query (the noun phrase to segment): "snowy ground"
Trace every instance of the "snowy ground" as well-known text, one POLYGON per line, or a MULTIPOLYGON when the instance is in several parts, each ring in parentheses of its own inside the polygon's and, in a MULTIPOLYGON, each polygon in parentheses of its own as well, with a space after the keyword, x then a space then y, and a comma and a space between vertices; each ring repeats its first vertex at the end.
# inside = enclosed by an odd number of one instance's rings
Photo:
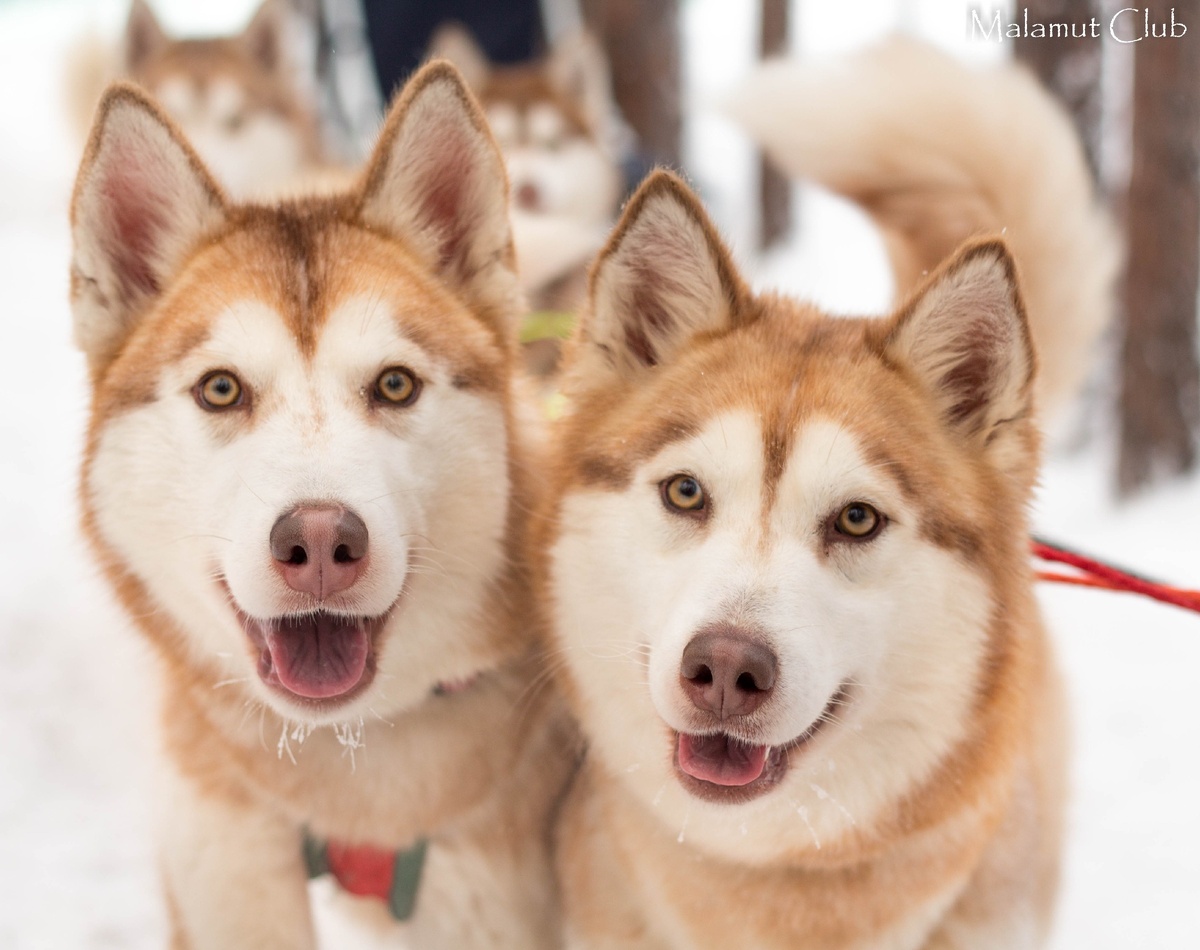
MULTIPOLYGON (((58 57, 64 42, 86 23, 81 4, 55 0, 0 0, 0 285, 5 295, 0 366, 0 564, 0 948, 161 947, 163 928, 147 821, 145 709, 141 649, 114 613, 75 532, 74 478, 86 409, 83 362, 70 346, 66 297, 66 204, 76 151, 59 116, 58 57)), ((1073 702, 1076 738, 1070 838, 1056 950, 1200 947, 1200 691, 1193 685, 1200 665, 1200 617, 1133 598, 1071 589, 1045 589, 1042 599, 1059 644, 1073 702)), ((881 305, 888 293, 877 244, 864 226, 828 199, 805 202, 806 233, 766 262, 749 261, 748 150, 703 106, 745 63, 728 50, 749 49, 754 24, 722 15, 733 6, 716 0, 685 2, 695 117, 688 133, 694 171, 721 222, 759 281, 804 291, 841 310, 881 305)), ((1050 459, 1036 517, 1042 532, 1181 584, 1200 587, 1200 477, 1119 508, 1110 501, 1107 455, 1099 449, 1050 459)), ((958 3, 856 3, 855 25, 828 12, 836 5, 808 3, 801 27, 808 42, 830 48, 865 41, 864 21, 877 32, 903 20, 952 47, 962 43, 964 15, 958 3)), ((166 20, 179 27, 236 21, 251 5, 241 0, 168 6, 166 20)), ((89 14, 101 26, 118 22, 124 4, 101 2, 89 14)))

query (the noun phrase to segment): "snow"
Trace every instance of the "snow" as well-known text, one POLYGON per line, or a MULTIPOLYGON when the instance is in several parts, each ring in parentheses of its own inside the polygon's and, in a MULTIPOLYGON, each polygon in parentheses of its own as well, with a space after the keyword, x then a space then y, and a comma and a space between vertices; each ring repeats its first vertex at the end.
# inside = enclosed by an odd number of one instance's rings
MULTIPOLYGON (((77 149, 61 118, 60 59, 64 46, 88 24, 111 31, 123 17, 124 3, 10 0, 0 6, 0 288, 4 289, 0 422, 0 677, 0 946, 8 948, 158 948, 165 934, 149 825, 150 696, 142 646, 113 607, 78 536, 75 476, 86 417, 85 368, 69 339, 66 206, 77 149)), ((1069 687, 1074 721, 1073 796, 1056 950, 1200 946, 1200 689, 1200 616, 1125 595, 1046 586, 1042 598, 1069 687)), ((878 241, 864 221, 827 196, 802 198, 804 232, 764 261, 752 260, 751 151, 708 106, 748 64, 756 26, 745 15, 734 17, 720 0, 690 0, 684 6, 689 61, 689 167, 756 283, 808 294, 836 310, 879 309, 890 293, 878 241)), ((1050 458, 1037 504, 1037 528, 1047 536, 1185 586, 1200 587, 1200 476, 1170 485, 1121 506, 1110 495, 1112 460, 1103 446, 1050 458)), ((875 0, 856 4, 854 19, 836 4, 808 2, 800 28, 804 53, 854 45, 895 24, 906 24, 961 52, 989 58, 996 50, 963 47, 964 4, 875 0)), ((158 3, 171 27, 211 29, 240 25, 253 0, 209 0, 204 4, 158 3)), ((338 902, 322 886, 321 907, 338 902)), ((330 944, 351 947, 353 938, 342 935, 330 944)))

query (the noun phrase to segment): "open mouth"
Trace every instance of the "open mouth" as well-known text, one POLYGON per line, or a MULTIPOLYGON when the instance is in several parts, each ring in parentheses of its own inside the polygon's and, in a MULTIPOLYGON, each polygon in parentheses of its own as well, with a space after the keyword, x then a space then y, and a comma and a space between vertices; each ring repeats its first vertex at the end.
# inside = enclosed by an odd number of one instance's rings
POLYGON ((831 698, 822 712, 804 733, 782 745, 771 746, 749 742, 725 732, 706 734, 676 733, 674 764, 683 786, 697 796, 707 801, 735 804, 752 800, 778 784, 789 768, 793 753, 810 742, 831 721, 834 709, 848 702, 848 688, 843 685, 831 698))
POLYGON ((241 616, 246 633, 259 652, 257 671, 263 682, 291 699, 312 704, 343 703, 365 689, 374 678, 376 668, 375 641, 390 614, 390 610, 377 617, 348 616, 320 610, 262 620, 241 616))

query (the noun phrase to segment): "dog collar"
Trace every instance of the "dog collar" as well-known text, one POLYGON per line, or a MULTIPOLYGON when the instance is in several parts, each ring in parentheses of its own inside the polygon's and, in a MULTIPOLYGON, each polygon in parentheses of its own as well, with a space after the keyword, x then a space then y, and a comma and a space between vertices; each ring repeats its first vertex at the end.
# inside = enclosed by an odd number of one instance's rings
POLYGON ((352 894, 377 898, 384 901, 392 918, 398 921, 408 920, 414 911, 428 846, 428 839, 421 839, 409 850, 391 851, 364 845, 349 845, 335 841, 322 841, 305 832, 303 850, 309 879, 330 873, 342 888, 352 894))

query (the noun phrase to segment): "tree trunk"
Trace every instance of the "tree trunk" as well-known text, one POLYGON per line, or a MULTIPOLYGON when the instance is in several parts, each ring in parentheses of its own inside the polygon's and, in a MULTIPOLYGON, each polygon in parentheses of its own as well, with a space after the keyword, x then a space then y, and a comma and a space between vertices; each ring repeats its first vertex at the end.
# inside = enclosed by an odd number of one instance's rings
POLYGON ((1200 261, 1200 196, 1197 191, 1200 162, 1200 38, 1190 30, 1183 38, 1148 39, 1138 45, 1134 67, 1133 159, 1127 209, 1127 241, 1130 255, 1125 285, 1118 488, 1125 495, 1159 477, 1188 471, 1195 465, 1200 414, 1200 371, 1197 354, 1197 296, 1200 261))
POLYGON ((624 116, 637 135, 644 155, 651 162, 679 168, 681 163, 681 138, 682 124, 680 103, 681 67, 677 0, 583 0, 582 8, 585 21, 603 43, 610 60, 615 98, 624 116))
POLYGON ((1068 24, 1067 37, 1018 37, 1014 43, 1017 59, 1028 65, 1043 84, 1061 99, 1070 114, 1083 143, 1089 166, 1095 177, 1099 168, 1101 113, 1102 109, 1101 86, 1102 54, 1105 42, 1112 42, 1104 33, 1107 22, 1099 0, 1028 0, 1020 5, 1022 9, 1028 9, 1030 22, 1068 24), (1101 36, 1080 37, 1070 37, 1070 25, 1089 24, 1094 17, 1099 26, 1101 36))
MULTIPOLYGON (((760 232, 759 237, 759 249, 766 249, 786 235, 791 225, 790 201, 791 191, 789 180, 760 152, 759 161, 760 232)), ((788 21, 788 0, 761 0, 760 43, 760 53, 763 58, 786 53, 788 45, 789 26, 788 21)))

